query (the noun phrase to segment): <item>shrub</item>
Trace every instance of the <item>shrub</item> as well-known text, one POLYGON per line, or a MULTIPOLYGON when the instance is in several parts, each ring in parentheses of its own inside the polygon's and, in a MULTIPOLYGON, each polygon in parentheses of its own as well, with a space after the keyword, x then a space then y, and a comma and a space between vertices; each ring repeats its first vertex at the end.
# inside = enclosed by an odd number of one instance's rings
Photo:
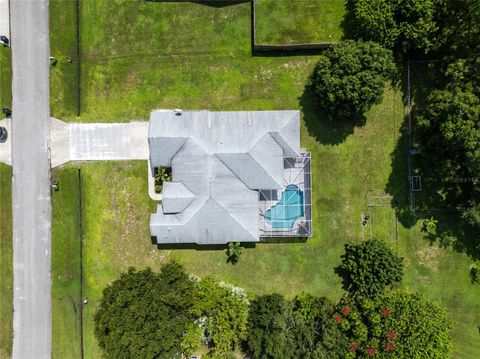
POLYGON ((383 292, 384 288, 400 282, 403 276, 403 259, 394 254, 386 245, 385 243, 377 240, 371 240, 358 244, 345 244, 345 254, 341 255, 342 260, 341 264, 334 270, 342 277, 344 289, 351 293, 373 297, 383 292))

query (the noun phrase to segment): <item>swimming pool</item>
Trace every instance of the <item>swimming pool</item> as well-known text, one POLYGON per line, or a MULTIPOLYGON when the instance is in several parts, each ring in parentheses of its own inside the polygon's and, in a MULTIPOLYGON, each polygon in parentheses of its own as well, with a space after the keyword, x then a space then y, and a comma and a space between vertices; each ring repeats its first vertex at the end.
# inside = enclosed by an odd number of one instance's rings
POLYGON ((274 228, 280 228, 291 229, 298 218, 304 216, 304 195, 297 185, 288 185, 282 193, 281 199, 276 204, 266 211, 264 216, 267 222, 274 228))

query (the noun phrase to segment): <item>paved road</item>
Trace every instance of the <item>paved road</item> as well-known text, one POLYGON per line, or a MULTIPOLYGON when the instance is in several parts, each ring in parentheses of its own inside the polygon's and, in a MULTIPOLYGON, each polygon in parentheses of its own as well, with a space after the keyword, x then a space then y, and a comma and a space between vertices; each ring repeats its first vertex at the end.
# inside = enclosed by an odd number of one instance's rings
POLYGON ((13 170, 13 218, 14 260, 14 330, 13 359, 45 359, 51 357, 51 313, 50 290, 51 286, 50 267, 50 231, 51 215, 50 192, 50 168, 48 154, 49 126, 49 49, 48 0, 11 0, 10 5, 13 78, 12 158, 13 170))

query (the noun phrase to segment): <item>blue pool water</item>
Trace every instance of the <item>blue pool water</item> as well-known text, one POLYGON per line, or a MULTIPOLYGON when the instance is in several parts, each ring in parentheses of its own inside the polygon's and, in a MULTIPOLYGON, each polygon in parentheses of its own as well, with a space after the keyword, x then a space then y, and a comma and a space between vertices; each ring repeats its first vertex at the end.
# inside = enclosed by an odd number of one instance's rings
POLYGON ((288 185, 282 194, 281 198, 278 203, 266 211, 264 216, 268 223, 274 228, 282 228, 291 229, 298 218, 304 216, 304 195, 297 185, 288 185))

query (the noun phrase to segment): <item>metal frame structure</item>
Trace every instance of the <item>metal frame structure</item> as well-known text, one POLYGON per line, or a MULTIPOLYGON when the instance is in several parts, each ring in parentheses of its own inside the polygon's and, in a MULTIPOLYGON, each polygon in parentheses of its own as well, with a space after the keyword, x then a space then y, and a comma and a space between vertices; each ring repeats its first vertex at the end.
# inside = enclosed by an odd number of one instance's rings
MULTIPOLYGON (((259 190, 259 229, 261 233, 260 237, 264 238, 279 237, 312 237, 312 209, 311 180, 311 154, 307 152, 300 155, 302 156, 295 158, 288 158, 284 159, 284 165, 283 180, 284 188, 280 190, 259 190), (303 194, 303 204, 288 204, 287 207, 303 205, 303 211, 304 215, 295 220, 292 228, 273 228, 265 217, 265 213, 270 209, 277 205, 285 190, 288 185, 296 185, 303 194)), ((275 222, 280 221, 276 218, 275 222)))

